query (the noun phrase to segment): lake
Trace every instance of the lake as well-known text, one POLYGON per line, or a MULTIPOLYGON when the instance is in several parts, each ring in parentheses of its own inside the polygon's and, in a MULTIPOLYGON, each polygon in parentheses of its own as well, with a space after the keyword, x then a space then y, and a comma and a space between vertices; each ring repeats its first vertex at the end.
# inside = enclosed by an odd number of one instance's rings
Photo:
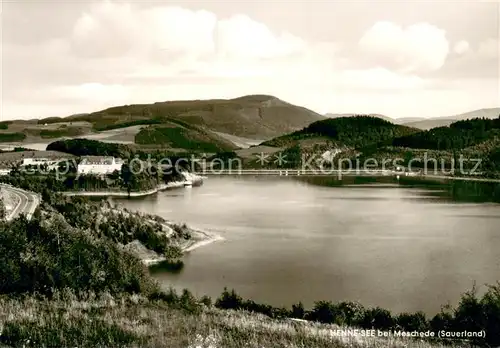
POLYGON ((226 239, 203 247, 185 255, 185 267, 179 274, 153 273, 164 287, 187 288, 197 295, 219 296, 225 286, 232 288, 245 298, 278 306, 288 306, 301 300, 307 308, 318 300, 341 301, 358 301, 365 306, 379 306, 396 312, 421 310, 434 315, 445 303, 456 305, 462 293, 472 288, 474 282, 479 286, 500 280, 500 204, 488 202, 487 194, 493 189, 475 184, 472 190, 464 184, 398 183, 393 177, 381 180, 346 180, 339 186, 337 181, 323 178, 298 179, 289 177, 212 176, 200 187, 167 191, 145 198, 119 201, 127 208, 154 214, 199 228, 217 232, 226 239))

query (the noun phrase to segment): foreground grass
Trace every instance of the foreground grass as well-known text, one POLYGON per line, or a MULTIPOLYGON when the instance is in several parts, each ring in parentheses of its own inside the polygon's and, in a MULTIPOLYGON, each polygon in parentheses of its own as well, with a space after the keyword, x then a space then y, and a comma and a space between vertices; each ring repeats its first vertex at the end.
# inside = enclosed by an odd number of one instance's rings
POLYGON ((435 348, 441 346, 427 342, 393 338, 387 339, 355 337, 338 337, 332 333, 338 326, 278 320, 274 320, 264 316, 238 311, 226 311, 205 307, 192 311, 174 308, 161 301, 149 301, 142 297, 133 295, 116 298, 106 295, 97 298, 91 295, 84 299, 77 300, 72 294, 64 296, 58 296, 52 300, 29 297, 15 299, 7 296, 0 297, 0 344, 16 347, 129 347, 207 348, 256 347, 262 348, 287 347, 291 348, 300 347, 337 348, 353 347, 410 347, 435 348))

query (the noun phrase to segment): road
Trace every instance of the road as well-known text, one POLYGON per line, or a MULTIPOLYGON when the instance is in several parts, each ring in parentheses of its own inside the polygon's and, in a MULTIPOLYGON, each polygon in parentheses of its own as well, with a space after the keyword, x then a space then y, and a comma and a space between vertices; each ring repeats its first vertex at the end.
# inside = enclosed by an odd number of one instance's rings
POLYGON ((28 220, 31 218, 34 212, 38 206, 41 200, 39 196, 33 192, 27 191, 5 184, 0 184, 3 190, 11 193, 19 198, 19 202, 10 213, 6 216, 6 220, 11 220, 17 218, 21 214, 25 214, 28 220))

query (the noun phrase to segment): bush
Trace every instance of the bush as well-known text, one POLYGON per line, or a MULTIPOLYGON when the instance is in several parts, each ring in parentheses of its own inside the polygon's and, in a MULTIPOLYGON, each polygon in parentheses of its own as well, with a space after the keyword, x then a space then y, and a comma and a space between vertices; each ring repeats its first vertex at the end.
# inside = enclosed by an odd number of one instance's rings
POLYGON ((243 299, 238 295, 236 293, 233 288, 230 293, 225 287, 224 290, 220 297, 216 300, 215 306, 218 308, 225 309, 242 309, 243 301, 243 299))
POLYGON ((361 304, 354 302, 342 302, 337 305, 337 309, 339 318, 337 321, 338 324, 351 326, 352 325, 357 325, 362 321, 365 309, 361 304))
POLYGON ((481 307, 482 305, 484 319, 483 320, 483 329, 488 333, 486 338, 488 342, 491 346, 500 346, 500 283, 493 286, 489 286, 488 290, 481 300, 481 307))
POLYGON ((362 318, 360 324, 362 327, 367 329, 376 328, 382 330, 389 330, 394 327, 394 320, 391 314, 388 310, 383 309, 379 307, 374 308, 365 310, 362 318))
POLYGON ((304 306, 301 301, 299 303, 292 305, 291 316, 292 318, 303 319, 304 319, 305 315, 305 311, 304 306))
POLYGON ((477 290, 474 285, 473 289, 463 294, 460 301, 458 306, 455 312, 455 329, 461 331, 465 330, 472 331, 480 331, 483 326, 484 328, 484 322, 483 307, 480 300, 477 296, 477 290))
POLYGON ((108 240, 94 238, 89 234, 77 229, 71 228, 63 219, 55 217, 49 221, 45 218, 43 224, 40 219, 34 218, 29 222, 22 216, 12 222, 0 224, 0 278, 2 282, 0 293, 36 293, 51 295, 54 289, 68 288, 77 291, 93 291, 97 293, 106 291, 112 294, 127 293, 141 293, 148 294, 156 289, 157 285, 149 276, 145 268, 137 257, 122 250, 114 243, 108 240))
POLYGON ((431 331, 437 332, 443 330, 448 331, 452 331, 454 323, 454 317, 453 312, 450 306, 444 306, 439 313, 434 316, 429 323, 431 331))
POLYGON ((149 300, 154 301, 162 301, 170 305, 171 305, 175 306, 179 304, 179 297, 175 290, 171 288, 169 290, 165 292, 158 289, 157 290, 152 292, 148 297, 149 300))
POLYGON ((337 316, 337 309, 333 303, 326 301, 317 301, 314 306, 308 317, 309 320, 317 321, 323 323, 330 323, 328 324, 334 323, 337 316))
POLYGON ((173 231, 174 230, 176 237, 181 238, 188 240, 191 239, 191 235, 189 232, 189 230, 186 224, 185 223, 181 225, 175 224, 172 227, 173 231))
POLYGON ((397 316, 395 320, 398 326, 402 329, 406 331, 413 331, 424 332, 430 329, 429 324, 424 313, 420 312, 415 313, 402 313, 397 316))
POLYGON ((209 308, 212 307, 212 299, 208 296, 203 296, 202 298, 201 296, 200 303, 201 303, 207 307, 209 308))
POLYGON ((185 289, 184 288, 181 297, 179 298, 180 308, 186 310, 186 311, 191 313, 195 313, 200 312, 201 308, 200 304, 194 296, 189 290, 185 289))

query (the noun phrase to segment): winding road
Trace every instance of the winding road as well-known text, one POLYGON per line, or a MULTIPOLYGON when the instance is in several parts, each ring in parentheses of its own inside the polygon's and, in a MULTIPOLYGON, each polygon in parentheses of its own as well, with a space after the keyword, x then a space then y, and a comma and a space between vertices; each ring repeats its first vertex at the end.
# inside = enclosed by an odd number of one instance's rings
POLYGON ((17 218, 21 214, 25 214, 28 220, 31 218, 34 212, 38 206, 40 202, 40 197, 36 194, 32 192, 23 190, 19 188, 6 184, 0 184, 1 188, 6 191, 18 197, 19 201, 12 211, 5 217, 7 221, 17 218))

